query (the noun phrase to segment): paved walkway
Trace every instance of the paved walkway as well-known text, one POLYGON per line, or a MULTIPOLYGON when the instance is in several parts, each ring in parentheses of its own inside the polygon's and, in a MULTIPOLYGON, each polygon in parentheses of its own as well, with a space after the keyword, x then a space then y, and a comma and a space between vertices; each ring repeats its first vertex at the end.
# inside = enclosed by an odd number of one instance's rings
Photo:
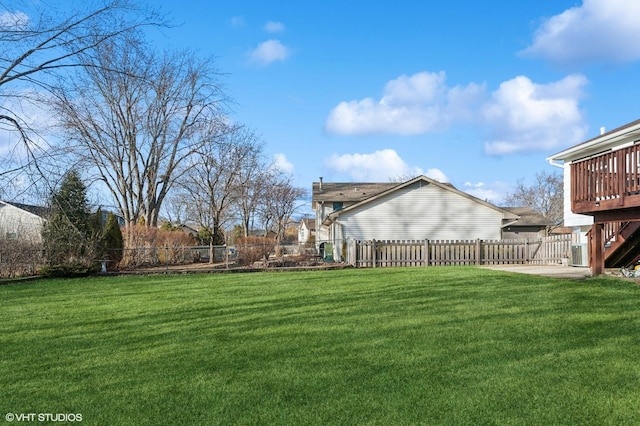
POLYGON ((483 266, 488 269, 512 272, 545 276, 554 277, 576 279, 582 279, 591 277, 591 272, 590 268, 582 267, 576 267, 556 265, 493 265, 489 266, 483 266))

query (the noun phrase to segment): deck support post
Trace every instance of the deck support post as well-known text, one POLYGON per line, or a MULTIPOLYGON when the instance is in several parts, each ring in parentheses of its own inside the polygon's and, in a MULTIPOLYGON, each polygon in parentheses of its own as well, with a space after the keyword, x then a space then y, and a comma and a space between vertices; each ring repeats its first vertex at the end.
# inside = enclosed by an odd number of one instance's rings
POLYGON ((589 240, 589 249, 590 265, 592 273, 592 276, 595 276, 604 274, 605 265, 604 258, 604 223, 593 223, 589 240))

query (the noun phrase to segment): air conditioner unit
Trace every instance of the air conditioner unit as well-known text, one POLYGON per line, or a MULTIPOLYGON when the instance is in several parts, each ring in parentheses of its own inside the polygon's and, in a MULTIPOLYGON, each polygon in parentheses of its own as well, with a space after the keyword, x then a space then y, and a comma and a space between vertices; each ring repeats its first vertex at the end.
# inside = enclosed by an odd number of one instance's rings
POLYGON ((589 267, 588 250, 588 244, 575 244, 571 246, 571 266, 589 267))

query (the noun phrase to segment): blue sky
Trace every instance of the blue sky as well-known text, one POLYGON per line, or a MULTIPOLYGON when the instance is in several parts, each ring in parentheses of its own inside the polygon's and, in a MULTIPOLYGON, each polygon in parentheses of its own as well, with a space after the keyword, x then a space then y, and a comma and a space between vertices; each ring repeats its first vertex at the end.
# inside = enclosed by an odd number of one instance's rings
POLYGON ((349 1, 214 1, 164 0, 161 8, 178 26, 153 37, 160 47, 189 47, 204 56, 214 56, 227 92, 234 100, 232 118, 254 129, 264 140, 267 154, 293 175, 296 185, 307 188, 322 175, 325 181, 387 181, 398 176, 424 175, 454 184, 457 188, 498 204, 520 178, 530 183, 538 171, 558 171, 546 163, 545 157, 599 134, 601 126, 608 130, 640 118, 636 104, 640 67, 640 3, 636 0, 550 0, 506 2, 502 0, 436 2, 397 0, 393 2, 349 1))

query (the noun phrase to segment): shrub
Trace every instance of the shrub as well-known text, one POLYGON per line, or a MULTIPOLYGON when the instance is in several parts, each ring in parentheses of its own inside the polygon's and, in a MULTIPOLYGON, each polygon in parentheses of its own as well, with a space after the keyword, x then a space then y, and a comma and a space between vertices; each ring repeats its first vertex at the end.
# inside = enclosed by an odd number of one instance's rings
POLYGON ((125 228, 125 245, 123 257, 120 263, 122 267, 136 267, 146 265, 156 265, 181 263, 187 261, 191 261, 190 253, 187 255, 184 248, 194 245, 195 241, 192 237, 186 234, 182 231, 170 230, 163 230, 142 225, 133 225, 125 228))
POLYGON ((83 263, 67 263, 63 264, 52 265, 44 267, 40 271, 40 275, 51 278, 63 278, 82 277, 95 274, 98 272, 99 268, 95 265, 89 266, 83 263))
POLYGON ((156 252, 152 249, 156 244, 156 237, 159 230, 157 228, 153 228, 142 225, 130 225, 125 227, 124 240, 124 246, 122 258, 120 264, 123 267, 135 267, 148 264, 151 265, 158 263, 156 252))
POLYGON ((185 250, 186 248, 195 244, 195 239, 182 231, 183 230, 162 230, 156 234, 156 242, 157 246, 160 251, 158 254, 159 261, 164 264, 170 264, 183 263, 187 261, 192 261, 190 250, 186 254, 185 250))
POLYGON ((38 242, 0 237, 0 277, 7 278, 12 278, 22 276, 34 275, 36 270, 41 266, 43 261, 42 254, 42 244, 38 242))
POLYGON ((241 237, 236 239, 236 247, 238 250, 238 254, 237 261, 239 264, 246 265, 252 264, 262 259, 266 263, 268 260, 270 255, 274 252, 275 246, 275 241, 265 237, 251 237, 241 237))

